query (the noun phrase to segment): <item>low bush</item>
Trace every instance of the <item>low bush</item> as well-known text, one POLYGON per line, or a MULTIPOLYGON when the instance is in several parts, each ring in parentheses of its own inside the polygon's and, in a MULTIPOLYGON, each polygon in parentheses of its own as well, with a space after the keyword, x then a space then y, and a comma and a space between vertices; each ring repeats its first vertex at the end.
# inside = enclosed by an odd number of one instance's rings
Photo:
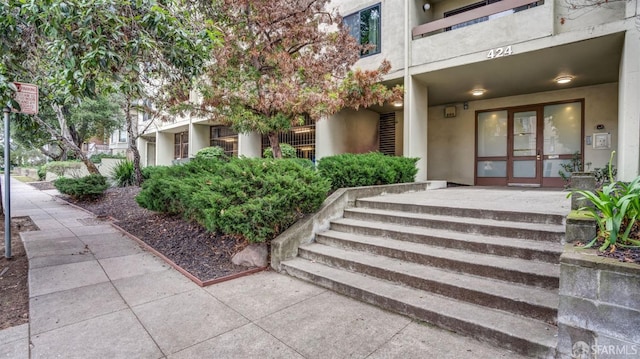
POLYGON ((105 177, 97 174, 93 174, 79 178, 71 178, 61 177, 54 181, 54 185, 59 192, 66 194, 77 200, 91 200, 100 197, 109 186, 108 185, 105 177))
POLYGON ((57 161, 49 162, 43 165, 42 171, 44 171, 46 177, 46 172, 51 172, 59 176, 64 176, 68 171, 73 170, 77 170, 81 169, 83 165, 80 161, 75 160, 73 161, 57 161))
POLYGON ((163 173, 164 169, 168 167, 167 166, 163 166, 157 165, 159 166, 151 166, 143 167, 141 170, 143 178, 143 180, 147 180, 153 176, 155 176, 159 173, 163 173))
POLYGON ((252 242, 264 242, 273 239, 305 214, 317 210, 324 200, 329 189, 329 182, 322 178, 311 168, 300 165, 297 161, 241 158, 232 158, 227 162, 208 159, 196 159, 184 165, 156 169, 149 179, 145 181, 136 200, 143 207, 156 211, 183 215, 186 219, 198 222, 210 231, 242 236, 252 242))
POLYGON ((45 165, 38 166, 37 173, 39 181, 43 181, 46 179, 46 175, 47 171, 45 165))
POLYGON ((200 159, 226 159, 227 157, 223 148, 218 146, 214 146, 210 147, 207 147, 200 150, 195 154, 195 158, 200 159))
POLYGON ((135 184, 135 174, 133 162, 125 159, 118 162, 113 168, 113 177, 118 187, 122 187, 131 186, 135 184))
POLYGON ((396 157, 384 155, 376 152, 364 154, 344 154, 322 158, 317 165, 318 170, 322 177, 326 178, 331 181, 332 191, 341 188, 389 184, 413 182, 417 173, 416 164, 419 158, 396 157))
POLYGON ((108 159, 124 159, 127 157, 126 156, 119 154, 111 154, 99 153, 101 154, 96 154, 90 157, 90 161, 94 163, 101 163, 103 159, 107 158, 108 159))
MULTIPOLYGON (((297 158, 297 151, 294 147, 290 145, 285 143, 281 143, 280 146, 283 160, 284 159, 290 159, 297 158)), ((273 151, 271 147, 267 147, 263 152, 263 157, 266 158, 274 158, 273 151)))

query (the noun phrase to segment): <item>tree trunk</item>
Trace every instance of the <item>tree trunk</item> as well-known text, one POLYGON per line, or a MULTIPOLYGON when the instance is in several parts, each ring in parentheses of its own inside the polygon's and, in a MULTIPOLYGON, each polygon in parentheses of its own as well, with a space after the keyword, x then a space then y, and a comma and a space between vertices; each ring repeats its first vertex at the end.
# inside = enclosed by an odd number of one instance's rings
POLYGON ((274 158, 279 159, 283 158, 282 157, 281 147, 280 146, 278 134, 277 132, 270 132, 269 134, 268 132, 268 137, 272 151, 274 158))
MULTIPOLYGON (((77 157, 86 165, 87 169, 90 174, 101 174, 97 168, 94 163, 90 161, 88 157, 82 152, 81 148, 76 145, 72 140, 62 135, 47 123, 38 116, 33 116, 33 119, 49 133, 53 137, 59 141, 66 149, 75 153, 77 157)), ((61 111, 60 113, 56 107, 57 116, 62 116, 61 111)))
POLYGON ((128 144, 129 151, 130 151, 133 158, 133 166, 134 170, 135 182, 136 186, 141 186, 143 179, 141 168, 141 162, 140 153, 137 147, 137 136, 136 132, 137 121, 134 121, 131 115, 131 101, 129 97, 127 97, 125 110, 126 124, 127 124, 128 144))

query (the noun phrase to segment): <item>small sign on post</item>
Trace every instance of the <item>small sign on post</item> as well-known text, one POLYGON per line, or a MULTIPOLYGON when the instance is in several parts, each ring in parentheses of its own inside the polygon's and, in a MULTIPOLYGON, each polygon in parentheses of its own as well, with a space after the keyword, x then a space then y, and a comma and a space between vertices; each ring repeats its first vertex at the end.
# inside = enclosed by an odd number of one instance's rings
POLYGON ((14 110, 14 112, 18 112, 26 114, 33 114, 33 115, 38 113, 38 88, 36 85, 25 83, 13 82, 17 89, 14 99, 19 103, 21 108, 20 111, 14 110))

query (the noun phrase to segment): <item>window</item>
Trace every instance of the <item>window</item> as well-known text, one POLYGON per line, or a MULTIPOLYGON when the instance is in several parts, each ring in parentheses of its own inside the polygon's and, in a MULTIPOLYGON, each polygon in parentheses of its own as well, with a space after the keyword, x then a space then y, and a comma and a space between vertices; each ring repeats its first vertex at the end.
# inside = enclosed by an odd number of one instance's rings
POLYGON ((174 159, 180 159, 188 157, 188 144, 189 140, 188 131, 183 132, 174 134, 174 159))
MULTIPOLYGON (((497 18, 533 7, 540 5, 544 3, 544 1, 540 1, 535 3, 529 4, 488 16, 481 17, 454 25, 445 29, 445 31, 449 31, 455 29, 465 27, 474 24, 497 18)), ((448 17, 460 14, 469 11, 477 9, 484 6, 502 1, 503 0, 484 0, 460 8, 445 12, 443 17, 448 17)))
POLYGON ((121 129, 117 132, 119 132, 118 141, 119 143, 123 143, 127 142, 127 130, 125 129, 121 129))
MULTIPOLYGON (((281 132, 279 135, 279 140, 281 144, 284 143, 291 145, 296 149, 296 154, 298 158, 305 158, 315 162, 315 122, 308 117, 305 117, 304 123, 297 126, 292 127, 290 131, 286 132, 281 132)), ((271 146, 268 138, 265 134, 262 139, 262 150, 263 150, 271 146)))
POLYGON ((210 126, 210 146, 218 146, 223 148, 226 155, 231 156, 238 156, 238 134, 229 127, 225 126, 210 126))
POLYGON ((349 30, 350 34, 362 45, 367 47, 361 51, 361 56, 366 56, 376 54, 381 52, 381 17, 380 4, 378 4, 344 17, 343 21, 345 25, 349 30))

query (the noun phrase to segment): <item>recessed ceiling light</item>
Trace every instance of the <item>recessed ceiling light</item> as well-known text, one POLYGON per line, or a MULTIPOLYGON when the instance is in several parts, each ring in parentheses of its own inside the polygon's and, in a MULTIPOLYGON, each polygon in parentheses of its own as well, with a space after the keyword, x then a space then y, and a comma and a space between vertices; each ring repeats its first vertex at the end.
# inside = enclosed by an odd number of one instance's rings
POLYGON ((564 84, 568 83, 572 81, 574 77, 569 75, 562 75, 564 76, 560 76, 554 79, 555 82, 559 84, 564 84))
POLYGON ((402 107, 403 105, 403 103, 399 101, 395 102, 393 104, 394 107, 402 107))
POLYGON ((475 96, 479 96, 483 95, 486 91, 485 89, 473 89, 471 92, 472 95, 475 96))

